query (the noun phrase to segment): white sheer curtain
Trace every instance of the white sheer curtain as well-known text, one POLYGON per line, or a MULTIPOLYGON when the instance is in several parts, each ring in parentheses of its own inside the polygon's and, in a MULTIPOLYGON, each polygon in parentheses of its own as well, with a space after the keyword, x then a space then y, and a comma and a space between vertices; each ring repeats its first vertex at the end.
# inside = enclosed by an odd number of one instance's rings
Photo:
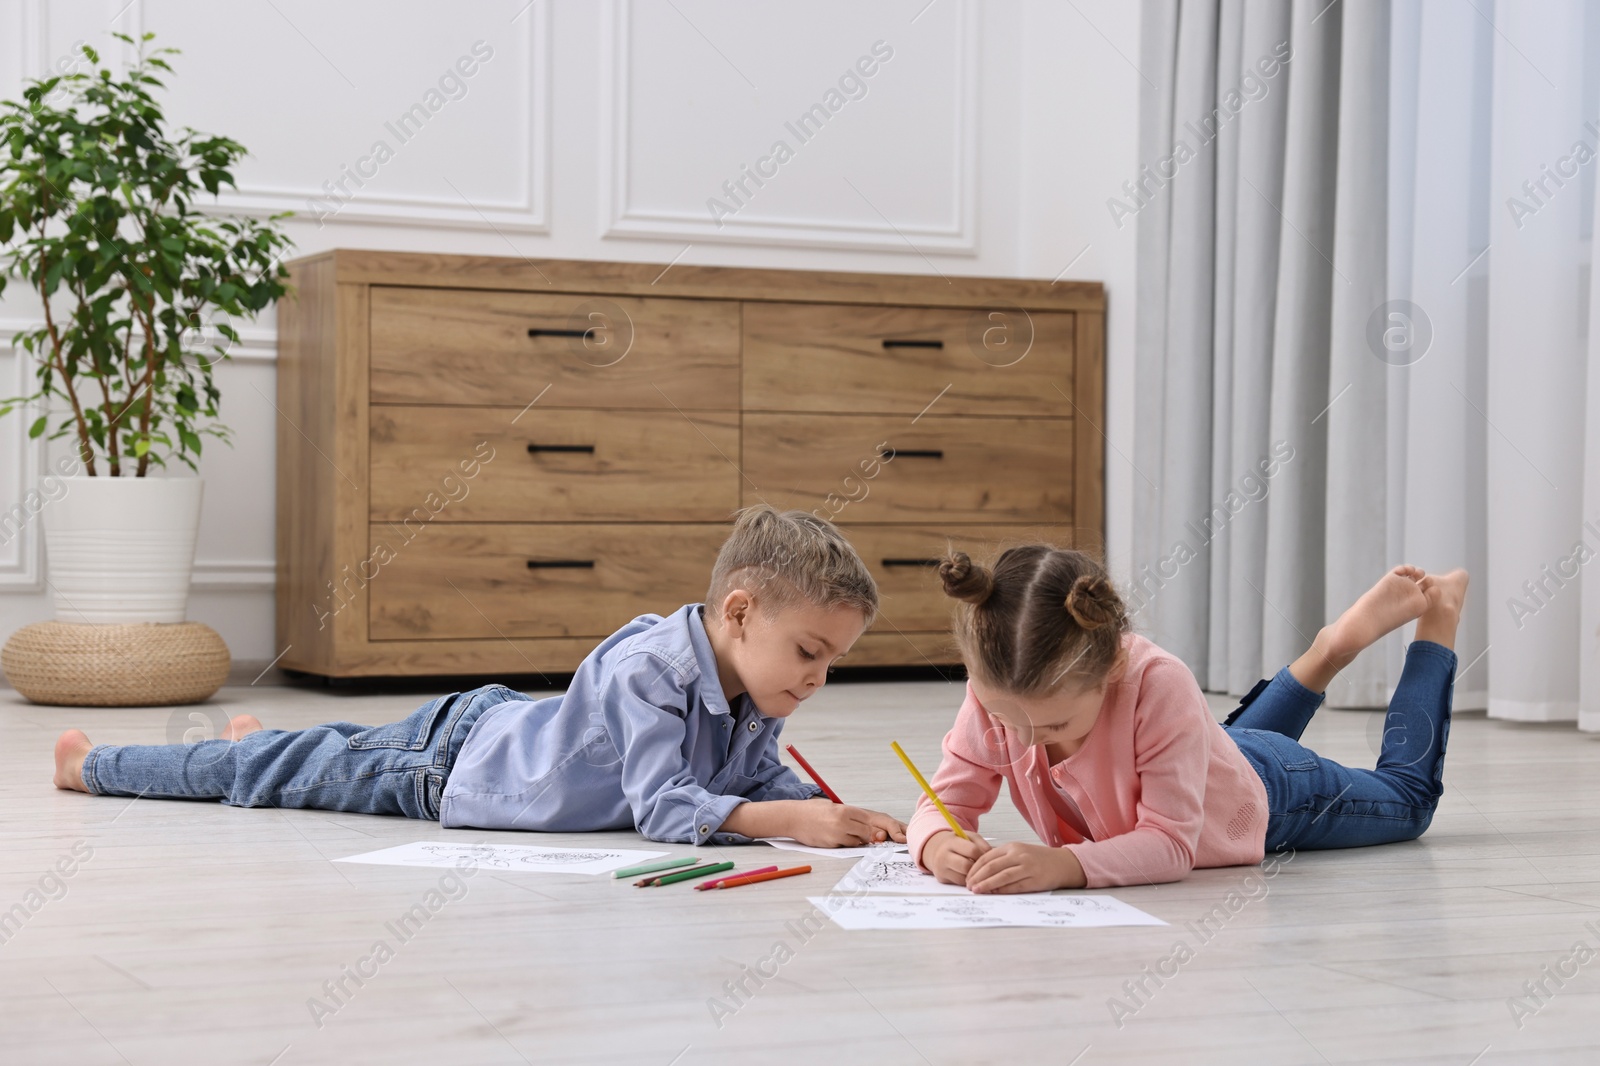
MULTIPOLYGON (((1245 2, 1145 0, 1141 145, 1151 178, 1120 199, 1138 210, 1140 294, 1133 599, 1145 630, 1188 662, 1208 689, 1238 693, 1298 653, 1321 625, 1395 562, 1471 569, 1475 582, 1458 648, 1457 707, 1525 721, 1573 720, 1600 731, 1600 369, 1591 251, 1600 151, 1600 2, 1557 0, 1536 4, 1459 0, 1245 2)), ((1329 698, 1334 706, 1382 706, 1399 672, 1404 633, 1345 673, 1329 698)))

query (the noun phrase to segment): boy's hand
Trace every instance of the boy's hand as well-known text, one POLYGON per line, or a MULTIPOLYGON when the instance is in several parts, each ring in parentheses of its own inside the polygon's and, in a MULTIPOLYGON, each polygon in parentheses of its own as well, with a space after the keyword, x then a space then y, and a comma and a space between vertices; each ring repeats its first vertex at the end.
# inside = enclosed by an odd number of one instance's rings
POLYGON ((1086 878, 1077 857, 1069 848, 1012 842, 989 849, 972 864, 964 882, 973 893, 1022 893, 1048 891, 1059 888, 1080 888, 1085 886, 1086 878))
POLYGON ((965 885, 970 871, 976 861, 992 849, 987 841, 973 833, 969 833, 969 839, 963 840, 951 832, 939 832, 929 840, 922 851, 921 862, 941 883, 965 885))
POLYGON ((830 800, 818 798, 800 802, 790 835, 800 843, 815 847, 852 847, 890 841, 905 842, 905 825, 887 814, 835 803, 830 800))

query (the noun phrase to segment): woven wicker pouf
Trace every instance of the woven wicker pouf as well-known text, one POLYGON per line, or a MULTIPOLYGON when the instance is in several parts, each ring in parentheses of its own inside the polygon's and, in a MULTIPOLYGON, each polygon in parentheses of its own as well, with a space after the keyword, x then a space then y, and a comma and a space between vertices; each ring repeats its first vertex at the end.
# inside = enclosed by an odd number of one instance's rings
POLYGON ((156 706, 202 702, 216 692, 226 678, 232 661, 224 640, 208 626, 192 622, 169 624, 79 624, 50 621, 32 624, 15 631, 0 652, 0 666, 11 685, 30 701, 41 704, 72 706, 156 706))

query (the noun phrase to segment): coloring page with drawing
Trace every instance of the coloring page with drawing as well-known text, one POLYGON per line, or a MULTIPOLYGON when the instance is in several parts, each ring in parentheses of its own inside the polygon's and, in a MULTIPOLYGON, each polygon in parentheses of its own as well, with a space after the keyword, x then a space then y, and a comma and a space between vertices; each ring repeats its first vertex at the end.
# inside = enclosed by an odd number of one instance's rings
POLYGON ((1140 925, 1160 926, 1168 924, 1111 896, 1056 896, 1052 895, 980 896, 970 894, 964 898, 944 898, 925 896, 814 897, 809 900, 845 930, 932 930, 999 927, 1074 928, 1140 925))
MULTIPOLYGON (((832 891, 840 894, 881 893, 972 896, 971 891, 962 885, 942 884, 932 875, 921 870, 908 853, 898 852, 865 856, 835 885, 832 891)), ((1036 893, 1031 895, 1048 895, 1048 893, 1036 893)))
POLYGON ((820 857, 842 859, 848 858, 859 859, 866 856, 906 851, 906 844, 892 842, 856 847, 847 847, 827 848, 810 846, 801 844, 791 838, 760 838, 760 842, 785 850, 807 853, 820 857))
POLYGON ((564 873, 593 875, 605 873, 667 854, 660 851, 620 849, 577 849, 498 844, 478 844, 417 841, 408 844, 340 859, 335 861, 368 864, 453 868, 471 865, 483 869, 513 872, 564 873))

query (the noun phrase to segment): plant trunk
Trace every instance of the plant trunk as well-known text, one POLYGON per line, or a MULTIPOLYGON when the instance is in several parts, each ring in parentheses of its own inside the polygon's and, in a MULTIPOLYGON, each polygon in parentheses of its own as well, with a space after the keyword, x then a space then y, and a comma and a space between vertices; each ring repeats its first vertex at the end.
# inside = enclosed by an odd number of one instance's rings
POLYGON ((146 364, 144 377, 140 389, 142 399, 138 439, 146 441, 147 448, 144 454, 139 456, 136 477, 146 477, 149 464, 148 435, 152 412, 154 380, 157 367, 158 355, 155 344, 155 332, 152 318, 147 315, 144 319, 146 364))
POLYGON ((91 439, 71 375, 67 372, 61 347, 60 335, 55 324, 45 284, 48 268, 47 260, 41 258, 39 274, 39 287, 46 324, 51 343, 51 360, 60 376, 73 410, 82 458, 89 476, 96 475, 91 439))

